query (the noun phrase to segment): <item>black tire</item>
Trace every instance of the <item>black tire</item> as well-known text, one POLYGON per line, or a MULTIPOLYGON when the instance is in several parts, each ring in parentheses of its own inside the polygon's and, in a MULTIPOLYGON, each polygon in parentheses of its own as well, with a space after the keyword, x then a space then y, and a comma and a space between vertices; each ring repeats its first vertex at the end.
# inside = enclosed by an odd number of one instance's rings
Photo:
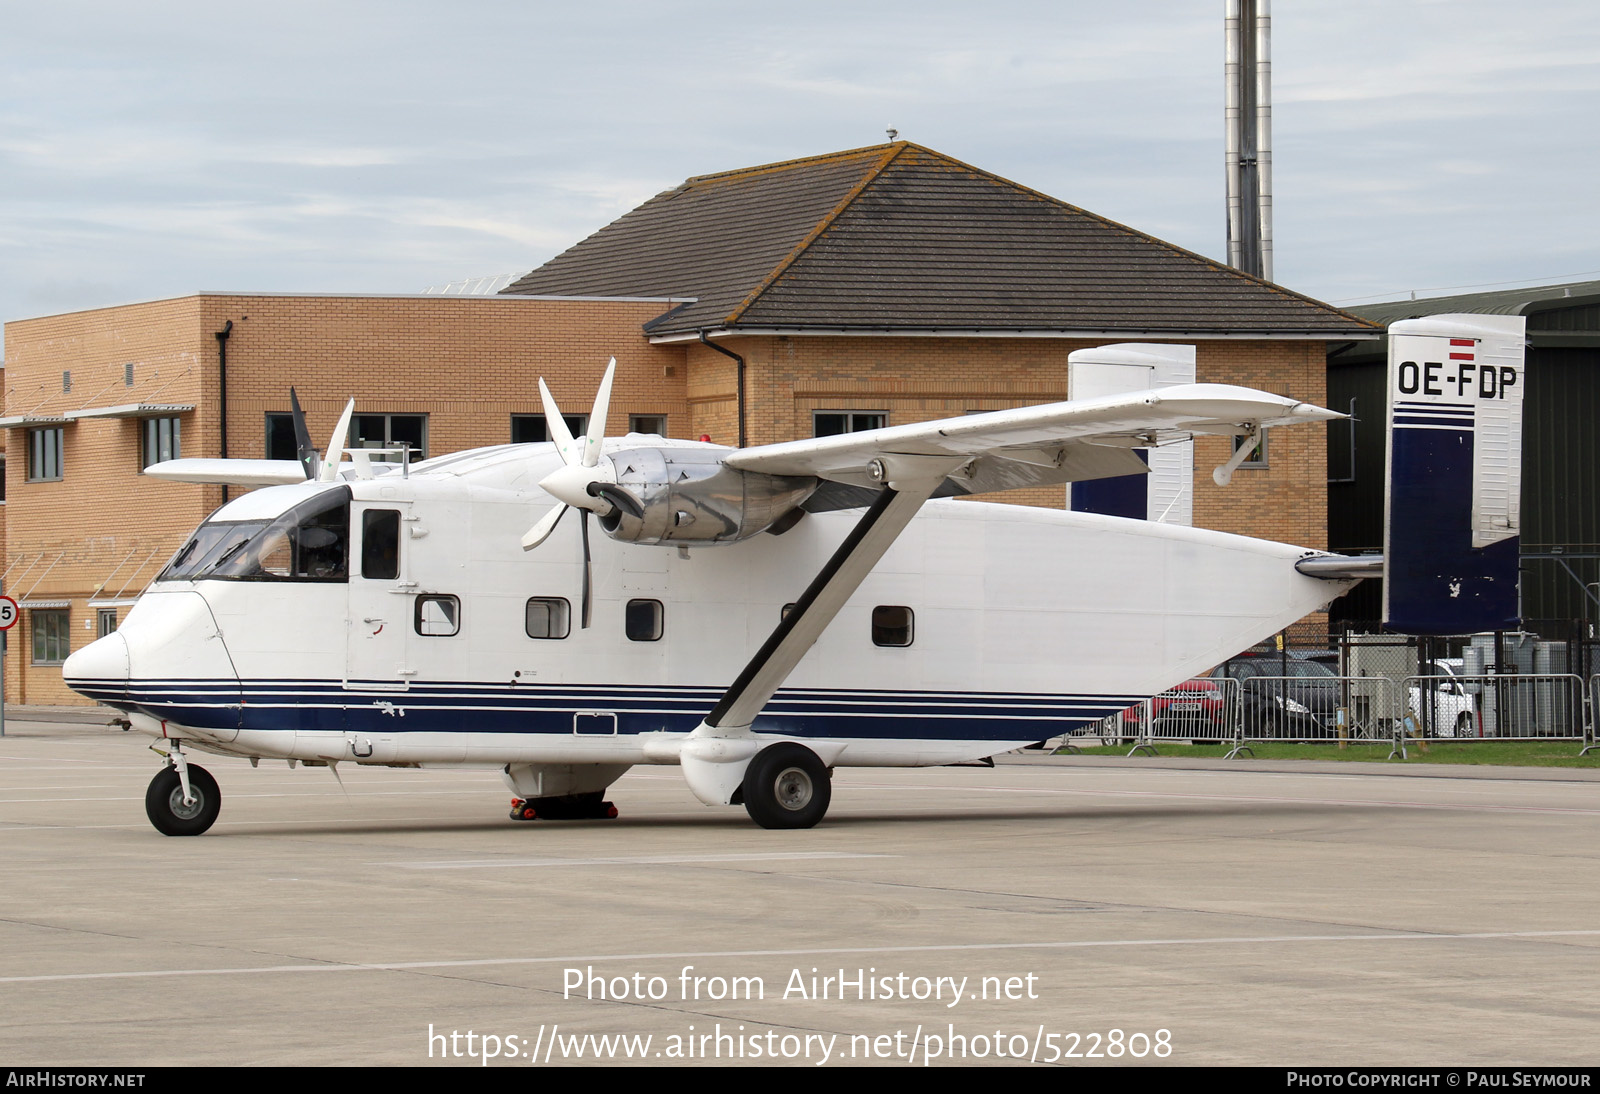
POLYGON ((204 768, 190 764, 188 768, 190 786, 196 800, 190 805, 184 805, 181 779, 173 767, 165 767, 153 778, 147 790, 145 801, 147 814, 153 826, 166 836, 194 836, 206 832, 215 821, 220 811, 220 793, 216 781, 204 768))
POLYGON ((742 800, 749 815, 759 826, 770 829, 803 829, 816 825, 826 813, 831 801, 831 783, 829 771, 816 754, 804 746, 789 741, 767 747, 757 754, 748 767, 742 785, 742 800))

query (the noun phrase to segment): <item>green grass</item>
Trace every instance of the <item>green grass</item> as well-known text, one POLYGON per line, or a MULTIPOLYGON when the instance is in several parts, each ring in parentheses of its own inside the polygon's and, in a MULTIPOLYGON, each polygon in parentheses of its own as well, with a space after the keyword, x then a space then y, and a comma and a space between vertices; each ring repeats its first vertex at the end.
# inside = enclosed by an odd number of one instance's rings
MULTIPOLYGON (((1544 742, 1504 742, 1483 740, 1467 742, 1429 741, 1424 750, 1416 740, 1407 743, 1407 759, 1387 760, 1391 747, 1388 742, 1353 744, 1342 750, 1335 745, 1262 742, 1249 744, 1255 759, 1341 761, 1376 761, 1397 764, 1450 764, 1582 768, 1600 769, 1600 750, 1581 758, 1582 741, 1544 742)), ((1161 742, 1156 745, 1157 753, 1166 757, 1222 758, 1229 751, 1227 745, 1191 745, 1179 742, 1161 742)), ((1079 746, 1083 755, 1126 756, 1131 746, 1079 746)), ((1250 756, 1245 753, 1239 760, 1247 764, 1250 756)))

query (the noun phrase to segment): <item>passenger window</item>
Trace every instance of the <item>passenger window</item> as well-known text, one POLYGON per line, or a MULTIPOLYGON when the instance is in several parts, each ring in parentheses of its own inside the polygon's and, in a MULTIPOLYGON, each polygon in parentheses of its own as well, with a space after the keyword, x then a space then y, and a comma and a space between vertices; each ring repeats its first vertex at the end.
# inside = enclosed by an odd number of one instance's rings
POLYGON ((450 595, 426 595, 418 597, 415 603, 414 626, 416 633, 427 636, 453 636, 460 631, 460 606, 458 597, 450 595))
POLYGON ((361 577, 371 579, 396 579, 399 575, 400 511, 374 509, 363 512, 361 577))
POLYGON ((564 639, 570 634, 570 604, 565 598, 530 598, 527 602, 525 612, 525 629, 528 637, 538 639, 564 639))
POLYGON ((873 609, 872 618, 872 639, 875 645, 886 647, 902 647, 911 646, 913 639, 913 611, 907 606, 878 606, 873 609))
POLYGON ((636 599, 628 601, 625 610, 625 632, 628 639, 633 641, 646 642, 659 640, 663 632, 663 607, 660 601, 649 599, 636 599))

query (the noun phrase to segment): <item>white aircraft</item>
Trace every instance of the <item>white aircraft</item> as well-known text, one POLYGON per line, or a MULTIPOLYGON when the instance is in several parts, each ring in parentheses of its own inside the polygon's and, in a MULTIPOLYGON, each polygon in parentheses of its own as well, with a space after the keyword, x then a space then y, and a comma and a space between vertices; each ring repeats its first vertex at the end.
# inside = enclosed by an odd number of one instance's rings
MULTIPOLYGON (((368 450, 320 463, 298 416, 302 461, 176 460, 148 472, 177 480, 271 485, 227 502, 197 529, 114 632, 69 657, 63 675, 74 690, 122 711, 167 759, 145 796, 150 821, 166 835, 199 835, 217 819, 221 794, 192 752, 331 767, 469 765, 502 770, 519 819, 615 816, 603 791, 634 764, 679 764, 693 794, 708 805, 740 804, 765 828, 811 827, 826 814, 834 768, 937 765, 976 760, 1081 728, 1193 675, 1328 603, 1368 571, 1321 552, 1188 527, 1018 506, 930 498, 1145 472, 1139 449, 1211 433, 1245 438, 1219 482, 1250 452, 1261 429, 1340 416, 1281 396, 1228 385, 1193 384, 742 449, 637 435, 603 439, 613 369, 606 370, 585 435, 574 439, 541 380, 552 443, 496 446, 405 464, 374 462, 368 450)), ((327 451, 343 450, 349 406, 327 451)))

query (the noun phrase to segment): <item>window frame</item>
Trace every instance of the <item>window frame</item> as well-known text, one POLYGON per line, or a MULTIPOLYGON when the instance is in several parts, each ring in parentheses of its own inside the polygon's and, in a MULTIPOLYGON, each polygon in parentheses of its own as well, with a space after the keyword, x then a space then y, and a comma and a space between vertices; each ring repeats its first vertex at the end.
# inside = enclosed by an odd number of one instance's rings
MULTIPOLYGON (((411 449, 408 459, 412 463, 420 462, 428 458, 430 426, 429 414, 425 412, 358 412, 352 416, 350 428, 345 444, 346 449, 365 448, 373 451, 397 447, 397 443, 406 443, 411 449), (393 421, 398 418, 417 419, 421 425, 421 448, 411 447, 408 442, 394 442, 393 437, 393 421), (357 443, 359 423, 364 419, 382 418, 384 422, 384 436, 381 442, 373 443, 373 438, 364 438, 361 444, 357 443)), ((324 453, 324 459, 342 459, 342 453, 324 453)), ((401 463, 398 458, 385 456, 385 462, 401 463)))
POLYGON ((451 594, 421 594, 415 598, 413 614, 413 630, 417 635, 425 637, 454 637, 460 635, 462 626, 462 617, 460 607, 460 598, 451 594), (437 631, 424 631, 423 626, 423 610, 425 605, 430 603, 450 604, 454 608, 453 629, 447 632, 437 631))
POLYGON ((25 481, 32 482, 64 481, 64 443, 65 429, 62 425, 28 429, 27 472, 25 481), (45 438, 54 437, 53 444, 45 438))
MULTIPOLYGON (((1264 430, 1260 432, 1252 456, 1239 465, 1240 469, 1266 469, 1270 466, 1268 456, 1268 432, 1264 430)), ((1248 438, 1244 436, 1234 436, 1231 451, 1234 455, 1241 449, 1248 438)))
MULTIPOLYGON (((511 443, 550 443, 547 417, 543 412, 511 413, 508 437, 511 443), (542 425, 545 437, 541 440, 518 439, 519 424, 530 425, 535 422, 542 425)), ((563 414, 562 418, 575 438, 587 432, 589 414, 563 414)))
POLYGON ((174 416, 140 418, 140 473, 153 464, 181 458, 181 418, 174 416), (161 456, 161 423, 170 423, 169 447, 170 455, 161 456))
POLYGON ((668 424, 669 416, 664 413, 629 413, 628 418, 628 432, 644 435, 656 435, 664 438, 668 436, 668 424), (641 427, 645 422, 652 423, 660 422, 660 429, 641 427))
POLYGON ((58 666, 63 664, 71 652, 71 608, 29 608, 29 623, 31 664, 37 666, 58 666), (42 626, 47 616, 54 618, 58 624, 42 626), (60 656, 52 658, 50 654, 51 645, 60 656))
MULTIPOLYGON (((529 597, 525 603, 524 616, 524 632, 530 639, 541 641, 557 641, 567 639, 571 633, 571 602, 563 597, 529 597), (559 611, 560 633, 534 634, 530 624, 530 612, 536 604, 551 606, 560 605, 559 611)), ((549 617, 552 623, 551 631, 555 629, 553 625, 557 618, 557 613, 552 613, 549 617)))
POLYGON ((387 581, 399 579, 401 570, 401 554, 403 515, 400 510, 380 505, 361 510, 361 537, 359 575, 362 579, 387 581), (392 534, 393 551, 392 560, 392 572, 368 572, 377 568, 369 566, 369 543, 380 542, 373 534, 373 528, 380 520, 393 525, 392 534))
POLYGON ((904 605, 875 605, 872 610, 870 620, 871 639, 874 645, 880 648, 908 648, 915 643, 915 613, 911 607, 904 605), (905 620, 903 625, 880 622, 880 613, 903 612, 905 620), (900 630, 904 631, 905 641, 891 641, 881 637, 900 630))
POLYGON ((653 642, 661 640, 664 634, 664 604, 657 598, 632 598, 626 602, 624 612, 624 633, 628 640, 636 642, 653 642), (634 609, 640 605, 654 605, 652 633, 648 636, 636 635, 634 625, 634 609))
POLYGON ((812 437, 835 436, 887 427, 889 423, 889 414, 887 410, 812 410, 812 437), (840 417, 845 419, 846 428, 839 432, 822 433, 818 432, 819 419, 823 417, 840 417), (856 421, 863 418, 877 418, 876 424, 867 424, 856 421))

